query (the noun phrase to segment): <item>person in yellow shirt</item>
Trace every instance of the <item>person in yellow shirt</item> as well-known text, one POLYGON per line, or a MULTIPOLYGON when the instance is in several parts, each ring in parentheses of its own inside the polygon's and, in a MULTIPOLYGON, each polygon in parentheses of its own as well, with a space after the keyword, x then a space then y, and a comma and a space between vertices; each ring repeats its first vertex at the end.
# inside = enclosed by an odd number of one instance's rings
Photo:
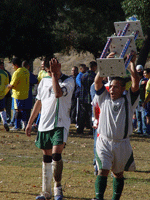
POLYGON ((3 61, 0 61, 0 115, 3 122, 4 127, 6 131, 9 131, 9 127, 7 123, 7 121, 6 112, 4 111, 5 105, 5 89, 6 87, 9 83, 9 77, 7 73, 7 71, 6 73, 3 69, 3 65, 4 65, 3 61))
POLYGON ((38 80, 38 82, 39 84, 42 79, 43 78, 47 76, 48 76, 48 74, 45 69, 44 62, 43 60, 41 63, 41 69, 38 74, 38 79, 37 77, 38 80))
POLYGON ((16 110, 15 119, 15 126, 11 129, 9 130, 14 131, 20 130, 21 126, 21 119, 23 123, 24 128, 26 125, 26 111, 27 103, 26 99, 28 98, 29 92, 29 79, 30 75, 28 70, 24 67, 22 67, 22 63, 20 59, 16 57, 12 60, 12 64, 15 71, 12 76, 12 77, 11 81, 6 90, 6 94, 11 88, 12 90, 12 97, 14 101, 14 109, 16 110))
POLYGON ((146 68, 148 69, 144 69, 143 76, 144 74, 144 77, 148 79, 146 86, 145 97, 145 99, 142 105, 145 109, 146 118, 147 128, 147 134, 144 135, 149 136, 150 136, 150 68, 146 68))

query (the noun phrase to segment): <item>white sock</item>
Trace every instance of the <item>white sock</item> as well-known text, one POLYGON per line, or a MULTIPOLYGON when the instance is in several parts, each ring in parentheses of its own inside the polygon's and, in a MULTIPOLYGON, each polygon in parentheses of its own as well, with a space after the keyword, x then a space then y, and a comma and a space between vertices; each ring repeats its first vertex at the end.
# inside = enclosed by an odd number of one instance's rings
POLYGON ((1 111, 0 113, 3 123, 3 124, 7 124, 7 119, 6 112, 5 111, 1 111))
MULTIPOLYGON (((54 188, 60 187, 61 185, 62 173, 63 167, 63 163, 62 159, 58 161, 53 161, 52 164, 53 174, 54 188)), ((55 193, 54 194, 55 196, 55 193)))
POLYGON ((46 197, 44 198, 51 197, 52 195, 51 186, 52 176, 53 178, 52 169, 52 165, 53 164, 49 163, 42 162, 42 194, 46 197))

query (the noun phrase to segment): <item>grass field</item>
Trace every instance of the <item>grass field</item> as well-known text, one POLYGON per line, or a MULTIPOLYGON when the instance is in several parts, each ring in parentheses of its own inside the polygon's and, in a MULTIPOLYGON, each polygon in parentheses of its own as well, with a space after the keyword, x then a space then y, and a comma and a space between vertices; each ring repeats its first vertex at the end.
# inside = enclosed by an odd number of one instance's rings
MULTIPOLYGON (((41 173, 42 155, 41 150, 35 147, 34 142, 36 136, 35 134, 28 138, 23 132, 12 133, 10 132, 5 132, 3 126, 0 126, 0 200, 10 199, 11 200, 33 200, 41 191, 41 173)), ((84 136, 76 135, 74 125, 71 125, 70 129, 70 133, 66 147, 63 152, 63 156, 64 166, 62 184, 63 186, 64 200, 89 200, 95 196, 94 191, 94 185, 95 179, 93 165, 92 166, 93 158, 93 140, 92 136, 89 136, 86 130, 84 136)), ((134 156, 137 168, 136 172, 125 172, 125 185, 121 199, 122 200, 150 200, 150 138, 145 138, 134 135, 131 136, 131 142, 134 152, 134 156)), ((112 179, 109 174, 107 188, 105 194, 105 199, 110 200, 112 196, 112 179)))

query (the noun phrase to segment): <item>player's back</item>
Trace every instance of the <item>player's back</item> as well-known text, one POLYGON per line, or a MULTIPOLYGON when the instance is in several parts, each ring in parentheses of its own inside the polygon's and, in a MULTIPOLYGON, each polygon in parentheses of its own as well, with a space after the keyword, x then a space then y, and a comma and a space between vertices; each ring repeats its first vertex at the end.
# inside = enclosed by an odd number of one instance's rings
POLYGON ((18 68, 14 73, 12 77, 11 83, 10 84, 14 86, 12 92, 13 90, 13 95, 11 96, 17 99, 26 99, 28 98, 29 88, 29 76, 30 76, 29 72, 26 68, 22 67, 20 68, 18 68))

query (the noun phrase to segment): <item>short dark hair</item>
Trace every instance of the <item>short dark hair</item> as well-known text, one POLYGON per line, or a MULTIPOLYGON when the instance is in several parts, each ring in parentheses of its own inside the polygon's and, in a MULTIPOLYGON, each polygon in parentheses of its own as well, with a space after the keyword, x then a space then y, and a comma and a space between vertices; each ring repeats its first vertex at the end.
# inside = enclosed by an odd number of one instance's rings
POLYGON ((59 62, 58 59, 54 57, 45 57, 47 58, 43 59, 44 63, 44 67, 47 68, 51 67, 50 66, 50 62, 52 58, 55 58, 59 64, 59 62))
POLYGON ((95 61, 91 61, 89 64, 89 68, 91 69, 96 66, 97 66, 97 62, 95 61))
POLYGON ((26 60, 22 62, 22 66, 26 68, 28 65, 29 67, 29 64, 27 60, 26 60))
POLYGON ((18 65, 16 66, 21 67, 22 62, 21 61, 18 57, 16 57, 12 59, 13 66, 14 65, 18 65))
POLYGON ((111 83, 113 80, 119 81, 122 87, 125 87, 126 83, 125 79, 121 77, 112 77, 111 83))
POLYGON ((84 64, 80 64, 79 67, 86 69, 86 65, 84 64))
POLYGON ((150 73, 150 68, 147 68, 142 71, 147 71, 145 72, 150 73))

